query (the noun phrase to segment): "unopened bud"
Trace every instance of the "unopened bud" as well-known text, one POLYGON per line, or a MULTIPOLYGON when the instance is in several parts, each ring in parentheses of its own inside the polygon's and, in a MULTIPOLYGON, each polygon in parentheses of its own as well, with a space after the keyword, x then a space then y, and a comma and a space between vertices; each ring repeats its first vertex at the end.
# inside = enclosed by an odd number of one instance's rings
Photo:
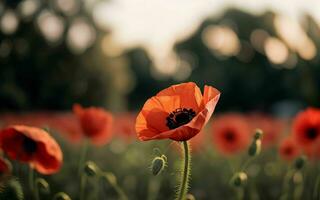
POLYGON ((189 194, 186 195, 186 200, 196 200, 194 196, 195 195, 193 195, 189 193, 189 194))
POLYGON ((256 156, 260 154, 261 150, 261 140, 259 139, 255 140, 253 140, 250 146, 249 145, 248 154, 250 156, 256 156))
POLYGON ((45 179, 41 178, 37 178, 36 180, 36 184, 38 185, 39 190, 43 193, 48 193, 50 192, 50 188, 48 183, 45 179))
POLYGON ((299 170, 303 168, 305 164, 307 159, 306 158, 305 156, 301 156, 299 157, 295 160, 294 165, 295 169, 299 170))
POLYGON ((233 176, 231 180, 231 184, 236 187, 239 187, 245 185, 247 181, 247 174, 244 172, 239 172, 237 173, 233 176))
POLYGON ((264 132, 260 129, 256 129, 255 131, 254 140, 258 140, 262 139, 263 133, 264 132))
POLYGON ((157 175, 162 172, 166 165, 167 161, 167 159, 165 155, 160 155, 162 156, 158 156, 153 159, 151 168, 152 172, 152 174, 156 176, 157 175))
POLYGON ((54 197, 53 200, 71 200, 71 198, 70 198, 68 194, 67 196, 67 194, 63 192, 61 192, 57 193, 54 197))
POLYGON ((87 176, 96 176, 99 170, 99 169, 95 163, 91 161, 87 161, 85 166, 84 169, 85 172, 87 176))
POLYGON ((0 199, 17 200, 23 200, 24 198, 23 190, 21 186, 21 185, 17 179, 13 178, 11 178, 11 179, 4 182, 1 189, 0 195, 0 199))

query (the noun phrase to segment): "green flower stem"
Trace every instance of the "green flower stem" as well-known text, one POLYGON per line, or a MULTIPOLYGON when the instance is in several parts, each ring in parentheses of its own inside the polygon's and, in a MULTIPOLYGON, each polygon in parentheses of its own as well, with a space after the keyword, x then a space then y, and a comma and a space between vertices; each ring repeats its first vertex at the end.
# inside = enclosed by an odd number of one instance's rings
POLYGON ((28 174, 29 188, 30 189, 32 196, 33 194, 33 198, 35 196, 34 193, 34 185, 35 187, 34 180, 34 171, 32 167, 29 167, 29 176, 28 174))
POLYGON ((289 169, 284 178, 282 191, 280 199, 283 200, 288 199, 290 194, 290 182, 293 176, 295 171, 293 169, 289 169))
POLYGON ((80 176, 80 200, 84 200, 84 199, 85 193, 84 195, 86 183, 87 177, 85 172, 84 171, 84 166, 87 155, 88 150, 89 146, 89 142, 86 138, 84 142, 84 143, 81 149, 81 152, 79 162, 78 169, 78 173, 80 176))
POLYGON ((236 189, 237 191, 237 200, 243 200, 244 198, 244 188, 242 187, 240 187, 236 189))
POLYGON ((188 189, 189 183, 190 171, 191 165, 190 167, 191 160, 191 156, 188 142, 187 141, 183 141, 182 143, 183 145, 184 155, 183 160, 184 165, 182 173, 181 180, 177 194, 178 194, 178 196, 177 200, 185 200, 188 189))
POLYGON ((81 177, 82 176, 83 170, 83 169, 87 155, 88 150, 89 146, 89 142, 86 138, 84 141, 84 144, 82 145, 80 157, 78 167, 78 173, 81 177))
POLYGON ((86 174, 84 172, 81 174, 80 187, 80 195, 79 200, 84 200, 85 198, 85 189, 87 178, 86 174))
POLYGON ((250 158, 249 156, 249 160, 248 158, 245 163, 242 165, 241 170, 241 171, 245 171, 249 165, 255 158, 255 156, 251 156, 250 158))
POLYGON ((118 194, 119 195, 119 199, 124 200, 128 200, 128 198, 124 191, 123 190, 117 183, 116 178, 112 173, 108 172, 101 172, 101 177, 105 178, 112 187, 118 194))
POLYGON ((320 185, 320 175, 318 175, 316 180, 313 192, 313 199, 315 200, 320 199, 320 193, 319 195, 320 185))
POLYGON ((29 178, 28 182, 29 180, 29 186, 32 196, 35 200, 39 200, 40 199, 39 196, 38 186, 35 181, 35 173, 33 168, 31 167, 29 167, 29 175, 28 180, 29 178))

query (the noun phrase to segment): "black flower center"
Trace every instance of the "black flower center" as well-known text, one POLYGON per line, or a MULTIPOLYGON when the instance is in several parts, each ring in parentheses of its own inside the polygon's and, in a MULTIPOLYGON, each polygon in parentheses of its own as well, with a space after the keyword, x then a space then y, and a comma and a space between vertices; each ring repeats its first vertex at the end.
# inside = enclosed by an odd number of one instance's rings
POLYGON ((316 138, 318 136, 318 132, 317 129, 312 127, 312 128, 307 129, 306 134, 308 138, 308 139, 312 140, 316 138))
POLYGON ((36 153, 37 147, 37 143, 33 140, 28 137, 24 137, 23 139, 23 143, 22 143, 24 151, 30 154, 34 153, 35 151, 36 153))
POLYGON ((230 142, 234 141, 235 140, 235 136, 233 132, 231 131, 226 131, 226 133, 224 135, 225 139, 230 142))
POLYGON ((179 108, 177 109, 169 114, 170 115, 166 118, 167 122, 166 124, 169 129, 174 129, 180 126, 188 123, 196 116, 196 112, 193 109, 179 108))

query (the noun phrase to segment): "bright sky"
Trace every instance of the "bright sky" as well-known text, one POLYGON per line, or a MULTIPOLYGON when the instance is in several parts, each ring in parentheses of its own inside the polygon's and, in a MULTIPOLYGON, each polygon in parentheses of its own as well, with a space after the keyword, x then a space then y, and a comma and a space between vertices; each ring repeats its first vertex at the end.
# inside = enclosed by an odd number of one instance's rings
POLYGON ((320 23, 320 0, 113 0, 98 4, 94 12, 94 17, 97 23, 109 30, 111 29, 115 40, 125 47, 129 47, 142 46, 146 48, 151 55, 157 54, 158 57, 164 56, 170 52, 174 44, 178 40, 185 39, 193 33, 205 18, 209 16, 219 16, 226 8, 235 7, 253 13, 258 14, 267 10, 272 10, 289 17, 298 19, 298 17, 306 13, 313 15, 320 23))

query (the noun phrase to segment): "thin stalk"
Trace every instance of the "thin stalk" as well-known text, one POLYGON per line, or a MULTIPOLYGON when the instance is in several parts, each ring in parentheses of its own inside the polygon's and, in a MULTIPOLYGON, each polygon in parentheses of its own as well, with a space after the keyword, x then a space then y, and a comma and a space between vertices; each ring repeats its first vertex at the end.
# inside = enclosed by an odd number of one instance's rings
POLYGON ((184 156, 183 155, 184 164, 180 183, 178 191, 178 196, 177 200, 185 200, 188 189, 189 183, 190 171, 191 165, 190 167, 191 160, 191 156, 188 142, 187 141, 183 141, 182 144, 183 144, 184 156))
POLYGON ((84 200, 84 199, 85 193, 84 195, 85 189, 87 178, 86 173, 84 171, 85 160, 86 160, 88 150, 89 146, 89 143, 87 139, 85 139, 84 143, 81 149, 81 153, 80 156, 78 168, 78 173, 80 177, 80 200, 84 200))
POLYGON ((241 171, 245 171, 249 165, 255 158, 256 157, 253 156, 249 157, 249 159, 247 159, 245 163, 242 165, 241 170, 241 171))
POLYGON ((244 188, 242 187, 238 188, 237 189, 237 200, 243 200, 244 198, 244 188))
POLYGON ((28 178, 29 184, 29 188, 33 195, 34 189, 34 171, 32 167, 29 167, 29 174, 28 178))
POLYGON ((84 200, 85 198, 85 189, 87 177, 85 173, 82 173, 80 183, 80 195, 79 200, 84 200))
POLYGON ((119 199, 124 200, 128 200, 128 198, 124 191, 123 190, 117 183, 115 176, 112 173, 108 172, 101 172, 101 177, 105 178, 117 193, 118 193, 119 199))
POLYGON ((84 164, 86 159, 89 146, 89 142, 86 138, 84 141, 84 143, 81 148, 81 152, 78 166, 78 174, 81 176, 83 172, 83 170, 84 164))
POLYGON ((35 200, 39 200, 39 197, 37 184, 35 184, 34 177, 35 179, 35 174, 34 170, 30 165, 29 170, 29 175, 28 180, 29 178, 28 182, 29 180, 29 186, 32 196, 35 200))
POLYGON ((290 182, 294 173, 294 170, 292 169, 290 169, 286 174, 284 178, 282 190, 281 197, 280 196, 281 200, 288 199, 290 194, 289 191, 290 193, 289 189, 290 191, 290 182))
POLYGON ((315 200, 316 200, 320 199, 319 193, 320 187, 320 175, 318 175, 316 180, 314 188, 313 193, 312 199, 315 200))

